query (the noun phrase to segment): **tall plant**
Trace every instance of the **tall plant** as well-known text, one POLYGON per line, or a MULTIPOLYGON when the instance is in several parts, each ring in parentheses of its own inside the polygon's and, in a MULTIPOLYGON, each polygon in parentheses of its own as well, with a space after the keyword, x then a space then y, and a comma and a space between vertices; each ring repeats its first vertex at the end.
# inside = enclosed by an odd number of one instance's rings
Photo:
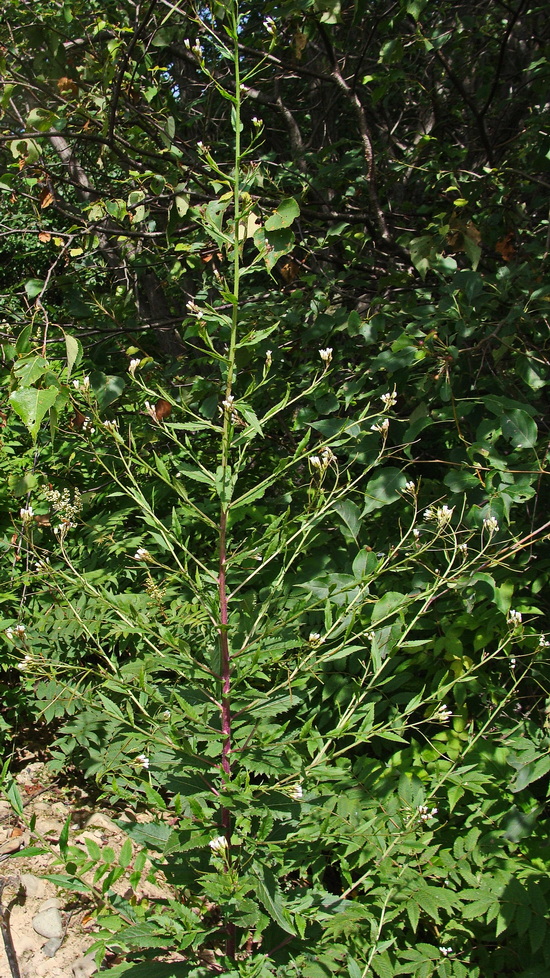
MULTIPOLYGON (((240 35, 243 16, 234 2, 196 13, 198 39, 187 47, 230 108, 234 137, 232 162, 218 159, 216 148, 200 146, 204 166, 219 186, 219 199, 193 211, 221 257, 212 292, 188 303, 185 335, 204 373, 180 391, 156 386, 152 361, 132 357, 126 426, 112 411, 122 383, 97 372, 77 378, 71 391, 86 470, 95 480, 75 493, 37 479, 21 512, 21 532, 28 563, 21 617, 7 633, 48 717, 63 716, 56 760, 72 757, 100 781, 109 798, 145 803, 154 816, 148 824, 124 822, 128 837, 143 848, 134 861, 130 842, 119 856, 70 844, 68 826, 59 843, 66 872, 51 877, 62 885, 87 892, 99 906, 98 954, 113 948, 128 956, 111 974, 287 976, 434 974, 447 978, 490 973, 486 947, 494 940, 497 954, 526 930, 507 893, 517 872, 534 925, 529 953, 536 956, 545 937, 540 904, 547 891, 536 858, 511 852, 521 837, 511 816, 537 818, 530 786, 544 776, 545 733, 531 730, 530 774, 504 792, 495 759, 503 747, 520 759, 519 726, 511 710, 529 667, 541 683, 545 640, 497 588, 489 570, 521 545, 506 539, 487 501, 478 522, 439 499, 420 512, 420 484, 408 476, 405 448, 390 432, 398 391, 382 389, 330 420, 316 416, 314 407, 329 396, 337 343, 314 351, 315 365, 293 388, 279 381, 278 325, 268 307, 241 302, 242 278, 270 271, 292 249, 299 204, 287 197, 267 217, 258 212, 247 183, 262 130, 256 119, 247 135, 240 109, 255 70, 241 77, 240 35), (124 874, 137 889, 146 852, 174 888, 165 904, 146 906, 115 893, 113 884, 124 874), (472 637, 480 587, 494 599, 491 629, 477 648, 472 637), (381 551, 371 548, 380 513, 389 504, 400 514, 381 551), (47 503, 56 543, 47 547, 32 507, 47 503), (94 527, 94 509, 113 505, 123 499, 125 509, 94 527), (486 839, 508 818, 507 846, 496 851, 486 839), (217 58, 233 63, 232 86, 219 81, 217 58)), ((48 412, 54 425, 69 396, 69 376, 82 355, 76 342, 67 337, 67 363, 52 364, 34 347, 32 330, 22 338, 13 407, 35 439, 48 412)))

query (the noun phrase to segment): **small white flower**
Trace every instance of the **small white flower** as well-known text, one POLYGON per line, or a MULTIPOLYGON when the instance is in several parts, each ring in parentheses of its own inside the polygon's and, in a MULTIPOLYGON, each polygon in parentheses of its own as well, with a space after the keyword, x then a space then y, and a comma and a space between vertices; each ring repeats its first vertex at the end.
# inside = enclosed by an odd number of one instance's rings
POLYGON ((29 655, 25 655, 24 659, 17 664, 17 668, 21 671, 26 670, 32 662, 32 657, 29 655))
POLYGON ((389 419, 385 418, 379 422, 372 425, 371 427, 371 431, 375 431, 381 434, 385 437, 389 429, 389 419))
POLYGON ((24 507, 20 509, 20 517, 24 524, 30 522, 34 518, 34 512, 32 506, 27 506, 29 507, 24 507))
POLYGON ((466 556, 468 552, 468 548, 466 543, 460 543, 458 547, 459 552, 464 556, 466 556))
POLYGON ((309 462, 311 467, 314 468, 320 468, 322 467, 322 463, 320 457, 316 455, 310 457, 309 462))
POLYGON ((298 783, 290 787, 289 792, 290 798, 296 801, 302 800, 303 796, 303 790, 301 785, 298 783))
POLYGON ((145 754, 141 754, 136 757, 136 761, 140 766, 148 771, 150 764, 149 758, 145 754))
POLYGON ((115 420, 107 420, 103 422, 103 426, 109 431, 116 431, 118 427, 117 421, 115 420))
POLYGON ((513 628, 519 627, 522 623, 522 616, 521 612, 511 609, 508 613, 507 620, 508 624, 513 628))
POLYGON ((322 464, 324 468, 328 467, 332 463, 337 461, 336 457, 330 448, 326 447, 328 448, 323 449, 321 456, 322 464))
POLYGON ((192 52, 199 60, 203 60, 203 49, 200 43, 196 41, 192 48, 192 52))
POLYGON ((134 555, 134 559, 138 561, 144 561, 146 562, 152 560, 151 554, 147 549, 143 548, 139 548, 134 555))
POLYGON ((392 407, 397 403, 397 394, 394 388, 394 391, 383 394, 380 399, 383 401, 384 410, 388 410, 392 407))
POLYGON ((420 537, 420 531, 416 528, 411 532, 413 532, 413 536, 415 539, 415 541, 418 541, 420 537))
POLYGON ((431 719, 436 722, 447 723, 453 715, 452 710, 449 709, 445 703, 442 703, 438 708, 436 712, 432 715, 431 719))
POLYGON ((311 632, 308 639, 309 644, 313 647, 315 647, 323 643, 323 638, 319 633, 315 632, 311 632))
POLYGON ((197 144, 197 149, 200 154, 205 154, 209 151, 207 147, 202 141, 198 141, 197 144))
POLYGON ((220 835, 209 841, 209 845, 211 849, 214 853, 221 854, 225 852, 228 846, 227 837, 220 835))
POLYGON ((437 815, 438 811, 437 807, 433 807, 430 811, 426 805, 420 805, 418 808, 418 813, 421 821, 426 822, 433 818, 437 815))
POLYGON ((259 128, 263 125, 262 120, 261 120, 254 116, 251 121, 253 125, 255 128, 259 128))
POLYGON ((494 516, 490 516, 483 520, 483 528, 488 531, 489 534, 492 535, 499 530, 499 525, 497 520, 494 516))
MULTIPOLYGON (((195 300, 191 300, 187 302, 186 307, 188 311, 195 315, 200 315, 201 311, 200 307, 193 301, 195 300)), ((201 145, 203 144, 198 144, 201 145)))
POLYGON ((408 481, 405 486, 404 491, 412 495, 416 495, 416 485, 414 481, 408 481))
POLYGON ((374 631, 368 631, 365 636, 366 640, 372 642, 376 639, 376 635, 374 631))
POLYGON ((132 377, 135 377, 135 373, 138 366, 140 365, 141 361, 138 357, 131 360, 128 369, 128 371, 132 377))
POLYGON ((82 380, 73 380, 73 386, 75 390, 81 390, 84 394, 90 390, 90 380, 89 376, 85 376, 82 380))
POLYGON ((322 361, 328 365, 332 361, 333 348, 327 347, 327 348, 319 350, 319 354, 322 361))
POLYGON ((510 660, 510 665, 511 669, 515 669, 516 665, 516 659, 515 657, 511 657, 510 660))
POLYGON ((265 361, 266 367, 270 367, 272 363, 272 349, 267 349, 265 355, 265 361))
POLYGON ((167 721, 170 720, 171 716, 171 712, 170 710, 166 710, 162 712, 162 715, 163 719, 167 721))
POLYGON ((445 528, 451 520, 454 508, 450 508, 446 505, 444 505, 435 510, 431 507, 424 511, 424 519, 430 521, 436 521, 440 529, 445 528))
POLYGON ((439 949, 441 954, 446 957, 450 955, 453 951, 452 947, 448 946, 440 946, 439 949))
POLYGON ((276 24, 272 17, 268 16, 263 20, 263 25, 265 29, 270 35, 275 36, 277 29, 276 24))
POLYGON ((231 412, 233 407, 234 401, 235 400, 234 396, 230 394, 226 398, 226 399, 222 401, 222 406, 226 411, 231 412))
POLYGON ((546 638, 544 634, 542 632, 539 639, 538 648, 541 649, 550 647, 550 643, 546 638))
POLYGON ((7 638, 11 641, 12 641, 14 637, 14 633, 12 628, 8 626, 5 633, 7 638))
POLYGON ((437 510, 437 521, 440 527, 446 526, 451 520, 454 508, 450 508, 446 505, 444 505, 437 510))

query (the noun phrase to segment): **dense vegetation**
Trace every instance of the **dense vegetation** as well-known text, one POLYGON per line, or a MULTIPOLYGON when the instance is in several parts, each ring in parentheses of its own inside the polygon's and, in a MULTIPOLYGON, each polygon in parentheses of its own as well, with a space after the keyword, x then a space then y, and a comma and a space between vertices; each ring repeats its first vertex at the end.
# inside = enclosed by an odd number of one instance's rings
POLYGON ((97 952, 110 974, 166 978, 217 973, 258 978, 547 976, 550 964, 548 810, 548 462, 548 157, 548 16, 543 3, 309 0, 256 3, 110 0, 6 0, 1 39, 0 291, 2 295, 2 643, 0 651, 4 791, 21 807, 9 767, 10 745, 39 727, 54 766, 96 780, 108 803, 148 812, 148 821, 126 823, 129 840, 120 858, 60 839, 58 881, 98 908, 97 952), (149 857, 174 887, 173 901, 143 904, 112 890, 125 873, 132 893, 149 857))

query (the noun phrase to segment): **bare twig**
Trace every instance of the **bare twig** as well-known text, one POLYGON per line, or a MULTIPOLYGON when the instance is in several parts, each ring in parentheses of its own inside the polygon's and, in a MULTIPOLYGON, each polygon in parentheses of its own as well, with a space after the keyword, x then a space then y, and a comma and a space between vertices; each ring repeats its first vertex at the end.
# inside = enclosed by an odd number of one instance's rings
POLYGON ((10 928, 9 920, 12 901, 5 907, 2 902, 2 897, 3 891, 6 885, 16 883, 13 878, 2 878, 0 881, 0 928, 2 935, 6 956, 10 967, 12 978, 21 978, 21 974, 13 941, 10 928))

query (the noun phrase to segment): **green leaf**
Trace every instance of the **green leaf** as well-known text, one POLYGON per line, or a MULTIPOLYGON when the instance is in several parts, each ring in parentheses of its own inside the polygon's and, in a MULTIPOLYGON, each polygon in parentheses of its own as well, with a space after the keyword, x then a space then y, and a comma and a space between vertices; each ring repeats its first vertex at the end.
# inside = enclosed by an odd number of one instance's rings
POLYGON ((12 406, 30 432, 33 441, 35 441, 42 421, 45 415, 55 402, 58 396, 59 391, 57 387, 52 386, 44 390, 39 390, 35 388, 26 388, 13 392, 9 399, 12 406))
POLYGON ((133 851, 131 839, 127 837, 120 851, 118 861, 121 868, 126 869, 130 864, 132 859, 133 851))
POLYGON ((537 438, 537 426, 531 417, 524 411, 517 409, 507 411, 502 418, 501 422, 502 434, 515 448, 532 448, 536 446, 537 438))
POLYGON ((278 231, 284 228, 289 228, 295 220, 299 217, 300 211, 299 206, 293 197, 282 200, 277 209, 266 221, 264 227, 267 232, 278 231))
POLYGON ((99 371, 93 371, 90 376, 90 385, 96 396, 100 411, 102 411, 119 397, 127 385, 123 378, 116 376, 107 376, 103 373, 99 371))
POLYGON ((45 282, 41 279, 34 278, 28 280, 25 284, 25 290, 29 299, 33 299, 40 294, 44 286, 45 282))
POLYGON ((401 470, 392 467, 388 467, 383 469, 372 479, 368 482, 365 492, 365 503, 362 515, 372 512, 382 507, 393 503, 400 499, 407 481, 405 475, 401 470))
POLYGON ((91 893, 91 887, 80 880, 65 875, 57 874, 45 874, 40 877, 52 882, 60 888, 82 893, 91 893))
POLYGON ((337 513, 348 528, 354 539, 357 540, 358 535, 361 527, 361 512, 356 504, 351 499, 343 499, 336 502, 333 507, 333 511, 337 513))
POLYGON ((21 387, 30 387, 46 373, 50 368, 49 362, 41 356, 36 355, 28 359, 23 359, 17 362, 14 367, 14 373, 21 387))
POLYGON ((256 895, 268 913, 281 929, 290 934, 296 935, 296 931, 284 906, 281 892, 275 877, 268 868, 255 862, 252 869, 252 874, 257 881, 256 895))
POLYGON ((76 338, 69 334, 65 334, 65 338, 67 362, 67 379, 69 379, 74 367, 78 366, 82 358, 83 351, 81 342, 76 338))

